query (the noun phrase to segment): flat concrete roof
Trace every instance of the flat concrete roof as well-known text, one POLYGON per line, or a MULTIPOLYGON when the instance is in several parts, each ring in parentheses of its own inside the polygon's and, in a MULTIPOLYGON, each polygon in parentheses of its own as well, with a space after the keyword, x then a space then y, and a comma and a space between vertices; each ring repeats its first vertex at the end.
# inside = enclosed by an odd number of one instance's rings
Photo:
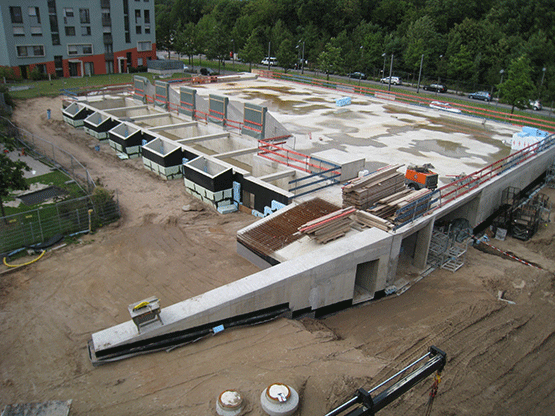
POLYGON ((347 92, 264 78, 235 82, 194 85, 200 95, 215 93, 227 96, 233 100, 266 106, 273 116, 289 130, 292 135, 285 147, 310 155, 335 148, 366 160, 366 169, 371 170, 393 164, 419 164, 431 163, 440 175, 440 185, 451 182, 451 177, 463 173, 470 173, 510 154, 510 147, 502 142, 520 130, 520 127, 466 115, 456 114, 432 108, 426 105, 418 106, 367 96, 362 96, 347 92), (351 104, 340 107, 336 105, 336 98, 351 97, 351 104))

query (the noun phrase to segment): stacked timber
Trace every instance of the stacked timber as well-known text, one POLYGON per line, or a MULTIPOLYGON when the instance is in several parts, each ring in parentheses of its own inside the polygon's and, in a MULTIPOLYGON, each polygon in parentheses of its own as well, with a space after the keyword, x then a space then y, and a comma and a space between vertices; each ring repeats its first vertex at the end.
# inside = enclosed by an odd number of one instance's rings
POLYGON ((364 226, 373 227, 386 231, 393 230, 394 224, 387 220, 379 217, 366 211, 358 210, 356 213, 356 221, 360 224, 364 226))
POLYGON ((383 219, 386 219, 392 223, 399 221, 403 221, 405 217, 411 217, 419 214, 429 207, 429 202, 432 190, 425 188, 416 191, 408 189, 401 191, 383 199, 379 200, 375 206, 368 210, 369 213, 383 219), (407 207, 412 204, 407 212, 403 214, 403 218, 400 219, 396 217, 399 210, 407 207))
POLYGON ((363 210, 370 207, 380 200, 404 189, 404 174, 397 172, 397 169, 404 165, 392 165, 365 176, 354 179, 342 188, 343 202, 343 207, 352 206, 363 210))
POLYGON ((302 225, 298 230, 302 233, 307 235, 322 244, 343 236, 350 230, 352 221, 351 216, 356 210, 354 207, 348 207, 331 213, 302 225))

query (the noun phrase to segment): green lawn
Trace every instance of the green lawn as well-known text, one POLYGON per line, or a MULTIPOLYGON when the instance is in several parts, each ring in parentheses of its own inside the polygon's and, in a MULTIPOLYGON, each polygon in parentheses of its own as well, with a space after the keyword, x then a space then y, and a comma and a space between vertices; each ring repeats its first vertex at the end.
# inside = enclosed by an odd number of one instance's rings
MULTIPOLYGON (((56 186, 65 190, 68 194, 62 199, 72 199, 84 196, 87 194, 67 175, 61 171, 56 171, 45 174, 25 180, 29 186, 30 185, 39 183, 48 186, 56 186)), ((41 207, 46 208, 51 204, 47 203, 31 205, 27 205, 20 203, 18 207, 13 207, 5 206, 5 211, 7 216, 23 212, 31 211, 41 207)), ((9 197, 5 198, 4 202, 14 201, 17 195, 12 192, 9 197)))

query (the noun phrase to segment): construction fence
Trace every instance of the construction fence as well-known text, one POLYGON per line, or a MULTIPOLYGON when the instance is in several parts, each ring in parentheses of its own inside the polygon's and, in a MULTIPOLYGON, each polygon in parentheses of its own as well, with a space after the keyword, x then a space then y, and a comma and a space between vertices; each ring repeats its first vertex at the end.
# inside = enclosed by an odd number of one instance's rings
POLYGON ((58 147, 52 143, 33 134, 24 129, 15 126, 8 118, 0 117, 0 125, 5 134, 10 137, 14 137, 18 142, 18 147, 24 148, 27 154, 48 166, 62 170, 75 180, 86 193, 92 193, 95 187, 95 184, 87 169, 72 155, 66 151, 58 147))
POLYGON ((0 253, 5 256, 22 248, 39 249, 49 247, 49 241, 58 241, 63 236, 70 236, 82 233, 94 231, 99 228, 118 219, 121 215, 118 200, 109 191, 99 189, 92 195, 51 204, 44 205, 40 208, 0 218, 0 253))

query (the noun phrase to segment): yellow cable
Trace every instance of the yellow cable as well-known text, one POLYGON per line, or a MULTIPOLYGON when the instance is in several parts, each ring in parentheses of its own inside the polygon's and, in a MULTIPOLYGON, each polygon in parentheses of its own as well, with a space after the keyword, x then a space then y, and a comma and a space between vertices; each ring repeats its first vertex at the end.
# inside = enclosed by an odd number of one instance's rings
POLYGON ((3 258, 3 264, 8 267, 15 268, 15 267, 19 267, 31 264, 37 261, 43 257, 46 252, 46 250, 43 250, 40 255, 36 258, 28 262, 21 264, 14 265, 6 263, 6 257, 3 258))

